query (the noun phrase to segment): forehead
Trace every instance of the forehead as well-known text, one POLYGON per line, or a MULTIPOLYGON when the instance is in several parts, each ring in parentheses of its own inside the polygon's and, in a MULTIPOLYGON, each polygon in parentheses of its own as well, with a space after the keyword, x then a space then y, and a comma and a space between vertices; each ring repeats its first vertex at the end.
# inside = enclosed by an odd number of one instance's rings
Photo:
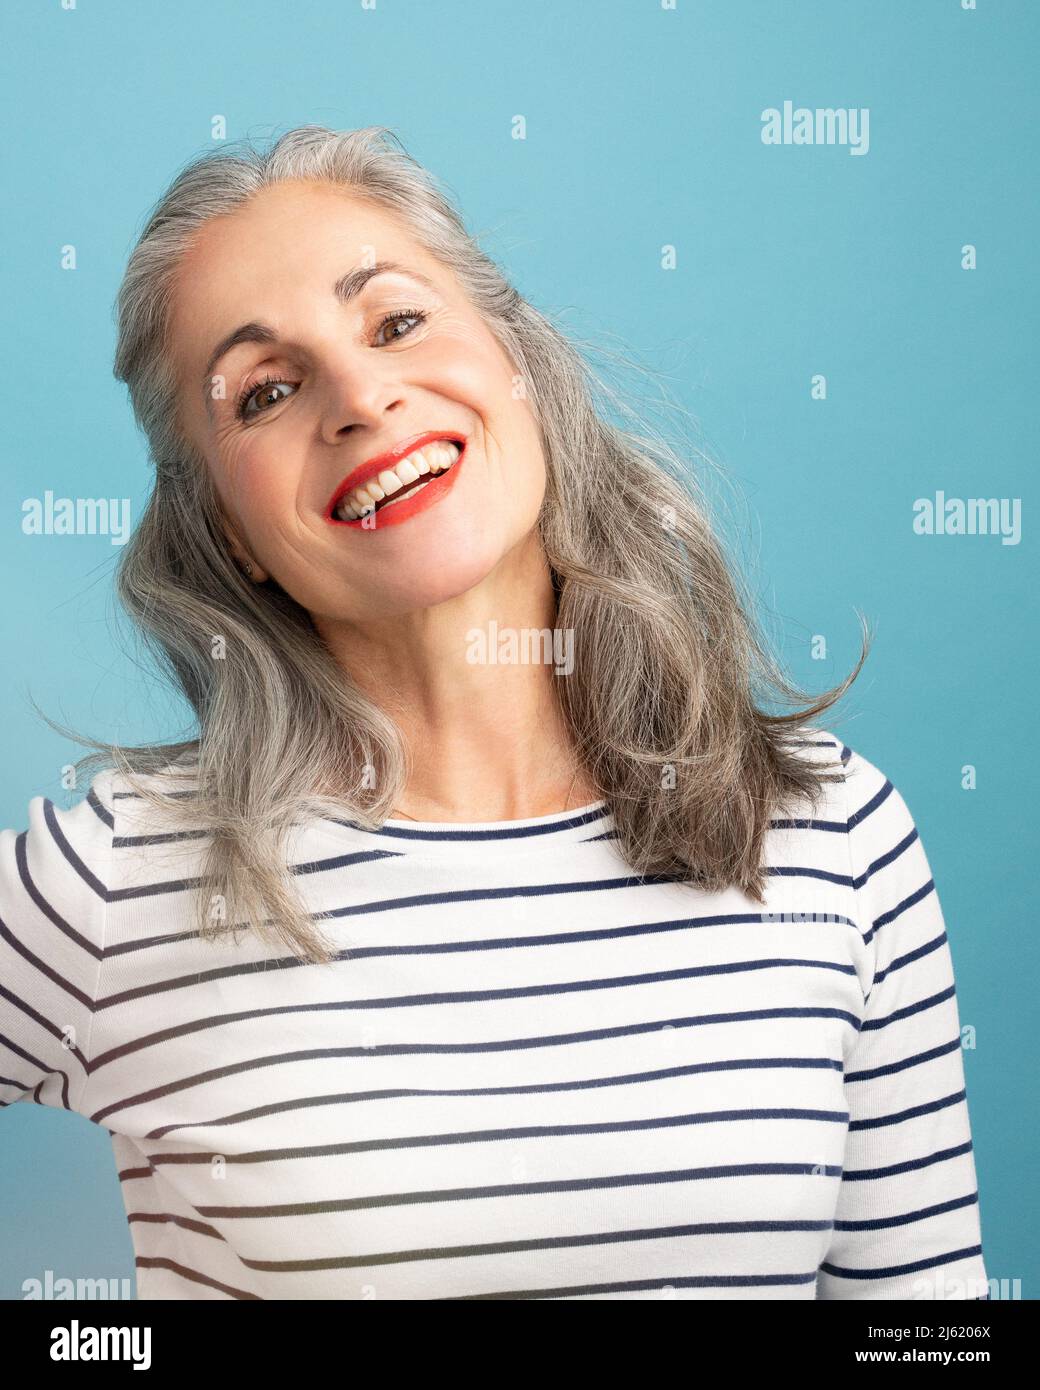
POLYGON ((231 273, 239 263, 275 258, 295 246, 310 253, 324 249, 353 250, 360 260, 368 246, 374 244, 375 258, 382 259, 384 246, 413 247, 417 255, 425 254, 406 226, 389 212, 350 188, 304 181, 288 181, 265 188, 234 210, 212 218, 203 224, 181 262, 195 274, 211 272, 215 268, 231 273))
POLYGON ((448 290, 449 275, 402 223, 349 188, 294 180, 270 186, 233 211, 210 219, 201 227, 180 260, 175 276, 170 318, 174 350, 185 373, 195 370, 215 336, 250 318, 274 319, 294 288, 324 287, 326 294, 337 277, 356 267, 387 259, 415 269, 448 290))

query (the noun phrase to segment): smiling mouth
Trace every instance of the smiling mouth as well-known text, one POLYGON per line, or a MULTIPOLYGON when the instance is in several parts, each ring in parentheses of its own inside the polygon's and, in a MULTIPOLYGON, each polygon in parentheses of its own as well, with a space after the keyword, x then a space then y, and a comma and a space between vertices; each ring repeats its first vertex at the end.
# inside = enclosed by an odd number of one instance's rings
POLYGON ((442 438, 414 451, 341 497, 332 513, 336 520, 353 521, 391 508, 404 499, 422 491, 434 480, 450 470, 462 453, 463 441, 442 438))

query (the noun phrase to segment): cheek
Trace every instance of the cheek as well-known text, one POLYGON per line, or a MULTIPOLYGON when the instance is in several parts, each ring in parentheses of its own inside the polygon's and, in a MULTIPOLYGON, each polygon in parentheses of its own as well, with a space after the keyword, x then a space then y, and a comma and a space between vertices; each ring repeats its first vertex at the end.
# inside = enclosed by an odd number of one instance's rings
POLYGON ((438 333, 429 342, 429 363, 435 369, 440 390, 468 404, 481 415, 489 415, 513 403, 512 393, 514 372, 511 363, 483 324, 459 317, 454 317, 440 324, 438 333))
POLYGON ((457 319, 431 346, 431 364, 435 364, 437 389, 467 405, 480 419, 489 443, 500 458, 488 460, 493 465, 508 457, 512 468, 524 467, 531 476, 531 486, 541 488, 544 484, 544 466, 541 435, 523 387, 522 377, 497 342, 483 325, 457 319))
POLYGON ((273 530, 294 506, 295 489, 290 470, 285 467, 285 455, 269 448, 264 450, 258 441, 236 440, 223 448, 215 474, 218 491, 225 506, 251 530, 268 531, 273 530))

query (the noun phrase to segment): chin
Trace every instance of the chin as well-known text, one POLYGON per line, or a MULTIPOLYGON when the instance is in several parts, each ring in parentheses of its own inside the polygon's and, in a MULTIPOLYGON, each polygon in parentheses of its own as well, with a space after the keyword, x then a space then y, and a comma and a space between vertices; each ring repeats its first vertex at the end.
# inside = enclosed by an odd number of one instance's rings
POLYGON ((432 556, 411 554, 403 565, 392 574, 385 574, 377 592, 371 594, 367 612, 373 616, 378 613, 390 616, 447 602, 473 590, 489 577, 502 557, 498 552, 492 555, 484 554, 479 544, 465 553, 449 546, 432 556))

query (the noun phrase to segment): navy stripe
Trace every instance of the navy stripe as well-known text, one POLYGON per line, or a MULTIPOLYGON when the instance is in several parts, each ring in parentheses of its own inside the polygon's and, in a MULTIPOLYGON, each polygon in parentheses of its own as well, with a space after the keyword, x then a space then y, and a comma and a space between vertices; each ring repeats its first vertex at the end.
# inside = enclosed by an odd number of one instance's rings
POLYGON ((620 1087, 638 1083, 653 1083, 675 1077, 688 1077, 704 1073, 772 1069, 797 1069, 841 1071, 841 1062, 827 1058, 805 1058, 787 1057, 762 1059, 744 1058, 692 1064, 642 1073, 562 1082, 462 1089, 437 1088, 376 1090, 294 1098, 288 1101, 271 1103, 215 1118, 188 1123, 176 1123, 153 1128, 145 1137, 149 1139, 159 1139, 176 1130, 236 1124, 296 1110, 412 1096, 430 1097, 477 1095, 521 1095, 620 1087))
MULTIPOLYGON (((221 1219, 246 1219, 268 1216, 295 1216, 343 1211, 361 1211, 384 1207, 532 1195, 619 1189, 629 1186, 645 1186, 757 1176, 841 1176, 841 1166, 805 1163, 777 1163, 717 1165, 668 1171, 653 1171, 571 1179, 555 1179, 543 1182, 503 1184, 477 1188, 422 1189, 408 1192, 390 1192, 351 1198, 323 1199, 313 1202, 254 1207, 214 1206, 203 1205, 197 1208, 203 1215, 221 1219)), ((264 1261, 254 1267, 267 1267, 264 1261)), ((243 1264, 252 1264, 243 1257, 243 1264)), ((829 1229, 830 1221, 823 1223, 829 1229)))
POLYGON ((881 1077, 891 1075, 934 1060, 952 1053, 959 1053, 962 1045, 959 1035, 947 1043, 903 1059, 873 1068, 847 1072, 845 1078, 846 1084, 872 1081, 881 1077))
MULTIPOLYGON (((384 825, 377 829, 364 832, 381 838, 400 839, 425 843, 480 843, 505 842, 556 834, 591 824, 604 818, 608 813, 606 802, 581 814, 545 824, 521 825, 512 829, 508 821, 502 829, 491 827, 477 829, 431 830, 384 825)), ((325 817, 333 823, 359 830, 366 829, 356 822, 325 817)))
POLYGON ((889 966, 878 971, 874 977, 874 987, 893 973, 906 967, 916 961, 940 949, 947 944, 948 940, 945 930, 937 936, 911 951, 907 952, 893 960, 889 966))
POLYGON ((128 1223, 170 1224, 175 1225, 182 1229, 188 1230, 211 1237, 223 1240, 222 1234, 214 1227, 207 1223, 171 1213, 131 1212, 127 1215, 128 1223))
POLYGON ((866 935, 864 939, 868 943, 881 928, 900 916, 911 907, 922 901, 935 891, 934 881, 929 879, 925 884, 915 890, 889 910, 874 920, 870 931, 866 935))
POLYGON ((106 891, 102 883, 85 864, 70 844, 60 827, 53 802, 45 798, 43 802, 45 820, 50 834, 66 860, 80 878, 99 898, 106 898, 106 891))
POLYGON ((862 1025, 863 1031, 866 1032, 886 1027, 895 1022, 902 1021, 922 1012, 934 1008, 955 996, 955 985, 950 985, 947 989, 926 998, 907 1005, 882 1018, 864 1020, 862 1025))
POLYGON ((877 812, 885 803, 895 790, 890 780, 886 779, 882 787, 864 806, 848 817, 847 828, 850 832, 877 812))
MULTIPOLYGON (((44 1073, 33 1092, 34 1098, 38 1102, 41 1089, 48 1076, 57 1074, 62 1080, 62 1108, 69 1109, 69 1077, 64 1071, 50 1068, 40 1059, 6 1035, 0 1033, 0 1044, 17 1057, 26 1062, 38 1072, 44 1073)), ((0 989, 0 993, 10 999, 14 999, 6 990, 0 989)))
POLYGON ((263 1261, 244 1259, 246 1267, 279 1273, 295 1273, 318 1270, 347 1269, 439 1259, 475 1258, 498 1254, 587 1248, 606 1244, 697 1236, 769 1234, 798 1231, 828 1231, 833 1224, 825 1220, 795 1220, 781 1221, 764 1219, 733 1222, 705 1222, 654 1228, 598 1232, 576 1236, 561 1236, 493 1242, 469 1245, 397 1250, 356 1255, 330 1256, 305 1260, 263 1261))
POLYGON ((834 1226, 836 1230, 880 1230, 909 1224, 941 1215, 947 1212, 978 1204, 979 1196, 977 1190, 970 1194, 928 1207, 902 1214, 859 1221, 836 1220, 834 1226))
POLYGON ((871 1130, 897 1124, 962 1103, 966 1098, 966 1091, 962 1089, 953 1094, 890 1114, 876 1117, 853 1120, 849 1125, 849 1131, 871 1130))
POLYGON ((852 1279, 883 1279, 896 1277, 947 1264, 976 1255, 981 1254, 981 1245, 974 1245, 963 1249, 950 1251, 943 1254, 903 1264, 877 1269, 846 1269, 825 1262, 820 1268, 835 1276, 852 1279))
POLYGON ((185 831, 155 833, 136 836, 114 836, 112 840, 112 848, 135 848, 139 847, 182 842, 210 838, 212 832, 194 829, 185 831))
POLYGON ((59 987, 64 992, 76 1000, 87 1010, 93 1010, 93 1004, 89 995, 68 979, 48 965, 25 946, 14 934, 2 919, 0 919, 0 939, 6 942, 18 955, 43 976, 59 987))
POLYGON ((32 878, 28 862, 27 847, 27 832, 22 832, 15 841, 16 862, 20 879, 29 897, 41 912, 65 935, 95 959, 100 959, 103 953, 102 948, 86 937, 63 918, 38 889, 32 878))
POLYGON ((641 1292, 665 1291, 675 1288, 753 1288, 794 1286, 815 1283, 815 1272, 804 1274, 760 1274, 693 1276, 670 1276, 663 1279, 618 1281, 614 1282, 499 1291, 456 1296, 436 1301, 489 1300, 511 1300, 553 1298, 565 1298, 641 1292))
MULTIPOLYGON (((386 1009, 524 998, 636 986, 707 976, 780 968, 805 968, 830 970, 851 976, 856 972, 851 963, 777 958, 736 962, 635 975, 547 983, 520 987, 457 991, 339 1001, 274 1006, 213 1016, 174 1027, 136 1042, 163 1041, 221 1023, 249 1020, 260 1017, 298 1013, 319 1013, 340 1010, 386 1009)), ((159 990, 149 985, 136 992, 135 997, 145 997, 159 990)), ((98 1002, 98 1009, 110 1007, 113 999, 98 1002)), ((183 985, 191 981, 177 980, 163 985, 183 985)), ((114 1001, 125 1002, 125 996, 113 996, 114 1001)), ((124 1047, 115 1055, 127 1055, 124 1047)), ((103 1054, 106 1061, 111 1059, 111 1054, 103 1054)))
MULTIPOLYGON (((94 1113, 90 1118, 97 1124, 112 1113, 222 1078, 289 1063, 347 1057, 479 1054, 542 1048, 658 1032, 664 1027, 682 1028, 761 1019, 793 1018, 804 1019, 824 1017, 840 1019, 855 1027, 857 1022, 854 1016, 840 1009, 799 1007, 755 1010, 680 1018, 567 1034, 463 1043, 404 1043, 318 1048, 263 1055, 191 1075, 115 1102, 94 1113)), ((493 1088, 486 1088, 472 1093, 494 1094, 493 1088)))
MULTIPOLYGON (((762 1119, 776 1120, 799 1119, 823 1123, 846 1125, 849 1118, 848 1111, 828 1111, 792 1108, 761 1108, 727 1111, 714 1111, 631 1120, 563 1125, 515 1126, 509 1128, 474 1130, 455 1133, 430 1133, 418 1135, 384 1137, 335 1143, 258 1150, 225 1155, 228 1165, 262 1163, 420 1147, 504 1141, 522 1138, 638 1132, 705 1124, 741 1122, 762 1119)), ((160 1165, 211 1164, 208 1153, 173 1153, 149 1155, 150 1168, 139 1170, 139 1175, 148 1175, 160 1165)))
POLYGON ((232 1298, 240 1300, 254 1300, 263 1301, 260 1296, 231 1286, 165 1257, 152 1257, 138 1256, 135 1262, 137 1269, 166 1269, 193 1283, 210 1287, 227 1294, 232 1298))
POLYGON ((103 804, 92 786, 88 792, 86 800, 97 816, 107 828, 114 829, 115 822, 113 816, 103 804))
POLYGON ((970 1141, 964 1144, 900 1163, 880 1168, 854 1171, 846 1169, 842 1181, 875 1181, 879 1179, 900 1175, 948 1161, 971 1152, 972 1146, 970 1141))
MULTIPOLYGON (((783 920, 816 921, 820 916, 810 911, 786 911, 782 914, 766 910, 754 912, 701 914, 657 922, 642 922, 629 926, 557 932, 531 936, 430 942, 346 948, 333 956, 336 961, 367 959, 388 955, 413 955, 495 950, 620 938, 632 935, 653 934, 659 931, 741 924, 774 925, 779 915, 783 920)), ((127 942, 114 942, 106 946, 102 954, 106 957, 197 941, 195 932, 180 932, 142 938, 127 942)), ((199 973, 191 978, 201 981, 226 977, 230 974, 251 973, 255 967, 250 963, 239 967, 199 973)), ((823 925, 843 925, 858 933, 859 929, 852 919, 839 913, 830 913, 823 925)), ((265 969, 290 968, 300 960, 287 954, 265 962, 265 969)), ((99 1007, 107 1007, 121 995, 99 1001, 99 1007)), ((319 921, 324 914, 312 913, 311 918, 319 921)))

